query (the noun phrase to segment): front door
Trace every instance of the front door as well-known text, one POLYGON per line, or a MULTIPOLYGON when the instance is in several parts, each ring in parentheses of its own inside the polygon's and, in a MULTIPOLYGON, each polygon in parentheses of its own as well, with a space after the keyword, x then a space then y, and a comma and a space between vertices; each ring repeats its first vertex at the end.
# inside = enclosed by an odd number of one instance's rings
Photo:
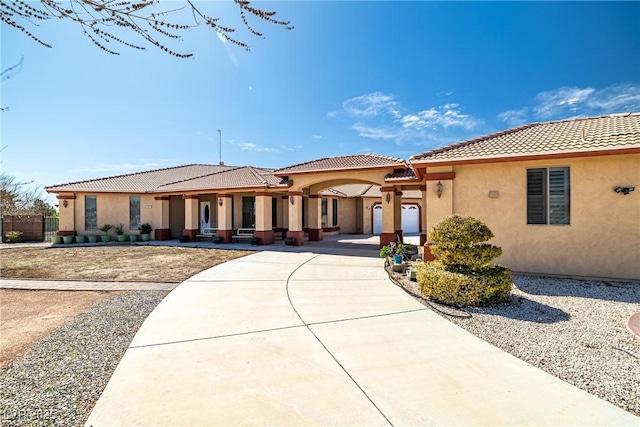
POLYGON ((211 228, 211 202, 201 202, 200 206, 201 210, 200 221, 201 219, 200 228, 200 233, 204 233, 203 232, 205 228, 211 228))

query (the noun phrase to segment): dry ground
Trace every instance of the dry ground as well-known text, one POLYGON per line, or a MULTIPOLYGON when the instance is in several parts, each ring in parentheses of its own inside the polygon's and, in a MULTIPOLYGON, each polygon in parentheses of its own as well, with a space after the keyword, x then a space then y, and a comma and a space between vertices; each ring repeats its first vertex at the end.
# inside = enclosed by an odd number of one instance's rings
MULTIPOLYGON (((0 278, 56 279, 102 281, 129 281, 180 282, 205 269, 221 263, 251 253, 244 251, 142 246, 121 247, 51 248, 31 248, 3 249, 0 253, 0 278)), ((52 331, 106 298, 114 296, 119 292, 83 291, 35 291, 0 289, 0 369, 4 369, 10 363, 31 348, 32 344, 52 331)))

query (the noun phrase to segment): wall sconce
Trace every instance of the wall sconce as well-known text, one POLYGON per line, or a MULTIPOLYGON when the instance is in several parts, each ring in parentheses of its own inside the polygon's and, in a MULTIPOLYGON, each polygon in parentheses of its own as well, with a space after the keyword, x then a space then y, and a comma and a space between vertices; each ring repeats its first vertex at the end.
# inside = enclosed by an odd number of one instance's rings
POLYGON ((390 203, 391 198, 391 194, 388 192, 387 191, 386 198, 386 202, 389 203, 390 203))
POLYGON ((627 195, 631 192, 635 190, 635 187, 633 186, 619 186, 614 189, 614 191, 617 193, 622 193, 623 195, 627 195))
POLYGON ((64 199, 62 203, 63 207, 67 208, 66 207, 68 206, 68 202, 65 198, 65 201, 64 199))
POLYGON ((293 196, 289 196, 289 201, 291 205, 294 205, 294 198, 293 196))
POLYGON ((441 198, 443 191, 443 185, 439 180, 437 184, 436 183, 437 193, 437 197, 440 198, 441 198))
POLYGON ((220 207, 223 206, 223 200, 220 196, 218 199, 218 204, 220 207))

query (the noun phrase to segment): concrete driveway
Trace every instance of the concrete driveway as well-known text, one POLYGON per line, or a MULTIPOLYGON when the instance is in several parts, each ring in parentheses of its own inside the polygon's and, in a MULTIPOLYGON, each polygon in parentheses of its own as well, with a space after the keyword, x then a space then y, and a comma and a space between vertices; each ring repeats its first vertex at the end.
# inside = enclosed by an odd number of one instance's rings
POLYGON ((88 420, 86 425, 151 425, 156 426, 219 425, 639 425, 639 418, 568 384, 488 344, 430 311, 388 280, 375 246, 348 244, 335 240, 322 244, 260 252, 208 269, 178 286, 148 317, 126 352, 88 420))

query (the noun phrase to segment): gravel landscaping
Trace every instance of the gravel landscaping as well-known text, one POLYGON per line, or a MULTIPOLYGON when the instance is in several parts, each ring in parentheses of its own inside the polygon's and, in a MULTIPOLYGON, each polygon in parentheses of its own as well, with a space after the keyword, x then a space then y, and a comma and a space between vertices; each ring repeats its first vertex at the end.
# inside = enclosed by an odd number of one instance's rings
MULTIPOLYGON (((557 377, 640 417, 640 341, 626 329, 626 323, 629 317, 640 310, 640 283, 580 280, 514 275, 514 287, 508 303, 490 308, 468 308, 463 311, 418 299, 444 317, 488 342, 557 377)), ((399 284, 414 296, 419 294, 418 284, 392 273, 399 284)))
POLYGON ((168 293, 164 291, 139 291, 119 294, 103 301, 36 343, 31 351, 1 372, 0 379, 2 386, 0 401, 0 413, 3 426, 79 426, 83 425, 136 332, 147 316, 168 293))

